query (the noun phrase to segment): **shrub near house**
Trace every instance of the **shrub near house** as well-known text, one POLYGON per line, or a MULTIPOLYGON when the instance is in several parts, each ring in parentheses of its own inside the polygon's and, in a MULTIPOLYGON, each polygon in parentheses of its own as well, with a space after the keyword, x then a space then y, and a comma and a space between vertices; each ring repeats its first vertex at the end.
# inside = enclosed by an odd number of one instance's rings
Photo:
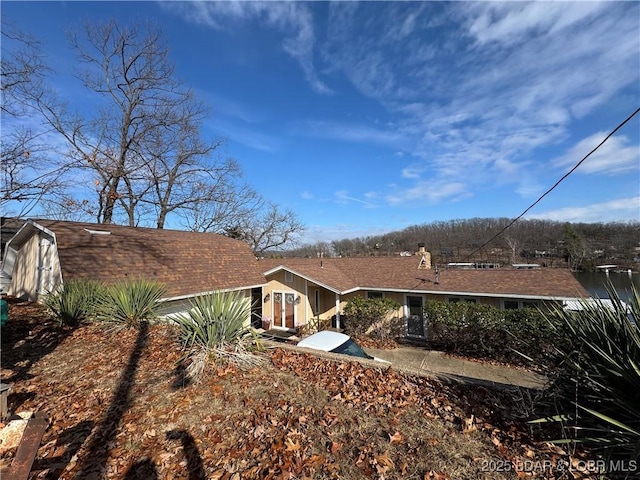
POLYGON ((393 300, 385 298, 371 298, 357 297, 349 301, 345 306, 345 313, 346 317, 344 324, 345 331, 348 335, 357 337, 366 334, 382 340, 395 337, 398 332, 396 332, 399 322, 395 322, 388 318, 391 314, 399 309, 400 305, 393 300))
POLYGON ((452 353, 479 358, 485 358, 520 364, 525 363, 529 360, 535 362, 545 357, 550 348, 555 337, 552 327, 538 310, 529 308, 518 310, 502 310, 489 305, 463 302, 456 303, 436 302, 427 302, 424 307, 424 314, 427 321, 430 342, 436 347, 452 353))
POLYGON ((44 303, 53 315, 63 324, 76 326, 83 321, 100 320, 104 322, 131 327, 137 327, 142 323, 156 318, 158 301, 165 291, 165 287, 159 283, 142 279, 132 280, 123 280, 110 285, 106 285, 99 281, 88 279, 81 279, 66 282, 54 292, 50 292, 44 299, 44 303))

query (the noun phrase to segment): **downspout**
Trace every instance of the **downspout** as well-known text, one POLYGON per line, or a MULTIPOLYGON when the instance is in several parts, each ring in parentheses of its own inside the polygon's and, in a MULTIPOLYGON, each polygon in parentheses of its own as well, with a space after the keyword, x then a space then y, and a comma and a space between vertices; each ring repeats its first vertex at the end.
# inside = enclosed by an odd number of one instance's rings
POLYGON ((340 296, 337 292, 336 295, 336 329, 339 330, 341 329, 340 320, 340 296))

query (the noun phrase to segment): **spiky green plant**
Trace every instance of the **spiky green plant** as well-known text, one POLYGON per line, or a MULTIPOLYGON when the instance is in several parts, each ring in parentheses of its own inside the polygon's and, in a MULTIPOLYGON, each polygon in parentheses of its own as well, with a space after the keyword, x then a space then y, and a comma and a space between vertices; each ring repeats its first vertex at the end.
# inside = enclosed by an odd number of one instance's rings
POLYGON ((153 281, 142 279, 132 279, 119 282, 109 286, 106 295, 101 298, 99 307, 101 316, 106 322, 128 327, 137 327, 142 323, 156 318, 158 309, 158 301, 165 293, 165 286, 153 281))
POLYGON ((250 300, 240 292, 215 292, 211 294, 194 298, 191 302, 191 309, 187 312, 174 315, 171 318, 179 328, 181 339, 188 351, 192 361, 188 373, 193 377, 197 377, 204 369, 204 362, 211 356, 230 360, 242 365, 252 365, 259 363, 259 359, 248 351, 248 346, 258 344, 258 337, 254 330, 249 323, 251 308, 250 300))
POLYGON ((637 460, 640 455, 640 333, 638 322, 640 318, 640 295, 635 287, 628 304, 623 303, 613 287, 608 286, 613 308, 598 300, 593 303, 583 302, 583 310, 576 312, 557 310, 548 317, 560 337, 556 347, 556 359, 561 359, 554 381, 549 391, 557 408, 555 413, 533 422, 561 422, 568 437, 559 441, 565 443, 581 444, 602 449, 605 457, 637 460))
POLYGON ((94 280, 71 280, 63 283, 61 287, 45 296, 44 300, 44 304, 59 321, 61 325, 76 325, 83 321, 94 318, 97 314, 97 310, 100 300, 105 294, 105 288, 103 284, 94 280))

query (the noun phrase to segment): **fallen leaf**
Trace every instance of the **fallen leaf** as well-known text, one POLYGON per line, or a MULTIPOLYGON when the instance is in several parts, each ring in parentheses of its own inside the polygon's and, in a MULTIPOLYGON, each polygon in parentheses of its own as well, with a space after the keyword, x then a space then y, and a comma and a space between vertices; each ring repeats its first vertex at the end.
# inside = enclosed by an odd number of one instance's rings
POLYGON ((392 435, 389 434, 390 438, 390 443, 391 445, 400 443, 403 441, 403 437, 400 432, 397 431, 392 435))
POLYGON ((462 431, 464 433, 469 433, 477 430, 477 429, 474 423, 474 415, 470 415, 472 416, 467 419, 466 418, 463 422, 463 426, 462 431))
POLYGON ((289 437, 285 438, 286 451, 299 451, 301 447, 298 441, 299 440, 293 440, 289 437))

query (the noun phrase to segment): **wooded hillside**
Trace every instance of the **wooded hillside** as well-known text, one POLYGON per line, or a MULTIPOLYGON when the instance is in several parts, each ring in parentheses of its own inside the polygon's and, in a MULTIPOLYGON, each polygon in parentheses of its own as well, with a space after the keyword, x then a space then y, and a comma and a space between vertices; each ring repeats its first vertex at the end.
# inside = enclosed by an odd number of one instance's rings
POLYGON ((442 265, 452 262, 471 262, 508 264, 519 263, 538 263, 544 266, 563 266, 578 270, 593 270, 596 265, 615 264, 620 268, 638 270, 640 263, 640 222, 588 223, 568 223, 546 220, 520 220, 499 235, 497 234, 512 221, 507 218, 474 218, 436 222, 408 227, 402 230, 380 235, 318 243, 279 253, 285 256, 337 256, 398 255, 402 252, 416 253, 419 243, 423 243, 432 256, 432 263, 442 265))

